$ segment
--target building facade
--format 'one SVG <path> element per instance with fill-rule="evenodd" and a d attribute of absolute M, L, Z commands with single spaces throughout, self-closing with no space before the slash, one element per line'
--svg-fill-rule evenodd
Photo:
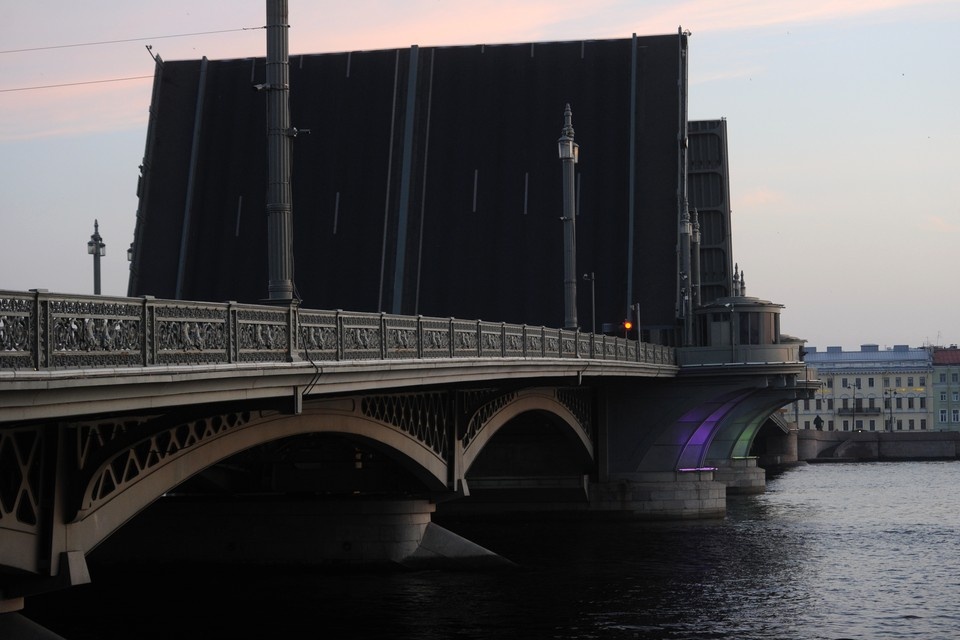
<path fill-rule="evenodd" d="M 932 355 L 933 363 L 933 414 L 936 429 L 956 431 L 960 429 L 960 350 L 956 345 L 952 345 L 948 348 L 939 348 L 934 350 Z"/>
<path fill-rule="evenodd" d="M 920 431 L 942 428 L 933 418 L 941 416 L 939 405 L 934 405 L 935 389 L 933 385 L 935 378 L 933 354 L 930 349 L 896 345 L 891 349 L 880 350 L 877 345 L 864 344 L 859 351 L 843 351 L 841 347 L 827 347 L 826 351 L 818 351 L 816 347 L 805 347 L 805 359 L 810 377 L 819 379 L 822 385 L 812 398 L 794 403 L 793 412 L 798 428 L 831 431 Z M 960 359 L 954 369 L 960 378 Z M 951 388 L 960 393 L 960 383 Z M 960 412 L 960 399 L 954 405 Z M 945 371 L 946 380 L 950 380 L 950 373 Z"/>

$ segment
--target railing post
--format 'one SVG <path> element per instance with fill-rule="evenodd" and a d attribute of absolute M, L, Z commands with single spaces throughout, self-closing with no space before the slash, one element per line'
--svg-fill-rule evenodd
<path fill-rule="evenodd" d="M 156 353 L 156 335 L 155 316 L 153 296 L 143 295 L 142 300 L 141 310 L 142 334 L 141 355 L 144 366 L 148 366 L 156 364 L 157 360 Z"/>
<path fill-rule="evenodd" d="M 225 321 L 226 341 L 226 358 L 228 363 L 234 363 L 239 362 L 239 332 L 237 302 L 229 299 L 226 303 L 226 317 Z"/>
<path fill-rule="evenodd" d="M 386 360 L 388 351 L 387 342 L 386 317 L 386 312 L 380 311 L 380 356 L 381 360 Z"/>
<path fill-rule="evenodd" d="M 295 299 L 290 301 L 288 309 L 288 329 L 289 333 L 288 340 L 288 362 L 300 361 L 299 348 L 299 302 Z"/>
<path fill-rule="evenodd" d="M 455 340 L 454 317 L 449 317 L 448 328 L 449 337 L 448 341 L 449 357 L 454 359 L 456 350 L 455 347 Z"/>
<path fill-rule="evenodd" d="M 501 338 L 500 357 L 505 359 L 506 355 L 506 323 L 501 321 Z"/>
<path fill-rule="evenodd" d="M 335 313 L 335 325 L 336 347 L 336 361 L 343 361 L 344 347 L 344 342 L 342 318 L 341 315 L 343 310 L 337 309 Z"/>
<path fill-rule="evenodd" d="M 42 304 L 41 297 L 44 290 L 40 289 L 33 289 L 34 299 L 33 304 L 34 310 L 33 335 L 31 336 L 33 356 L 32 358 L 34 369 L 39 370 L 46 367 L 48 361 L 48 354 L 44 351 L 46 348 L 45 342 L 41 333 L 41 327 L 49 327 L 49 318 L 44 318 L 41 314 L 45 314 L 48 305 Z"/>
<path fill-rule="evenodd" d="M 477 340 L 476 357 L 481 358 L 483 350 L 482 339 L 483 335 L 482 328 L 482 320 L 477 319 L 476 324 L 476 332 Z"/>
<path fill-rule="evenodd" d="M 423 357 L 423 346 L 424 342 L 423 327 L 423 316 L 418 314 L 417 319 L 416 331 L 417 343 L 417 358 L 422 359 Z"/>

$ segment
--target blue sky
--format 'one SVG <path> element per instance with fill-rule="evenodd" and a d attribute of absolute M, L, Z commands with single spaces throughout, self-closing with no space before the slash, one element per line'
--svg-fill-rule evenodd
<path fill-rule="evenodd" d="M 615 38 L 690 30 L 689 118 L 728 120 L 734 255 L 746 278 L 747 294 L 783 304 L 782 330 L 815 346 L 960 343 L 960 299 L 956 282 L 960 269 L 960 81 L 960 4 L 954 0 L 696 0 L 680 1 L 594 0 L 355 0 L 350 3 L 289 0 L 290 54 L 437 45 Z M 154 64 L 146 45 L 166 60 L 265 56 L 265 0 L 233 0 L 229 6 L 203 0 L 47 1 L 26 3 L 0 0 L 0 210 L 5 248 L 0 254 L 0 290 L 46 289 L 68 293 L 92 293 L 92 265 L 85 247 L 97 218 L 107 247 L 102 278 L 104 295 L 125 295 L 128 271 L 125 252 L 134 236 L 138 167 L 143 157 Z M 127 41 L 68 48 L 62 45 Z"/>

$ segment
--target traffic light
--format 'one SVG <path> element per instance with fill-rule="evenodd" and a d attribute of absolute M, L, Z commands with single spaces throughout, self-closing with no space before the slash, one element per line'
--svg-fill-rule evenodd
<path fill-rule="evenodd" d="M 630 337 L 633 326 L 633 321 L 627 319 L 622 322 L 623 333 L 623 337 L 626 338 Z"/>

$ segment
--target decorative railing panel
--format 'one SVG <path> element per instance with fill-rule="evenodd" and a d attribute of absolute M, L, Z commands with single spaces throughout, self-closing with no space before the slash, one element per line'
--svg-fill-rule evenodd
<path fill-rule="evenodd" d="M 91 297 L 35 292 L 0 292 L 0 371 L 139 367 L 258 362 L 329 361 L 459 358 L 576 358 L 676 365 L 676 349 L 609 336 L 585 334 L 578 331 L 479 321 L 370 313 L 300 309 L 296 304 L 280 306 L 157 300 L 150 297 L 128 298 Z"/>
<path fill-rule="evenodd" d="M 161 304 L 149 304 L 148 308 L 152 329 L 152 356 L 150 363 L 163 365 L 224 363 L 230 361 L 228 311 L 225 305 L 212 305 L 181 302 Z"/>

